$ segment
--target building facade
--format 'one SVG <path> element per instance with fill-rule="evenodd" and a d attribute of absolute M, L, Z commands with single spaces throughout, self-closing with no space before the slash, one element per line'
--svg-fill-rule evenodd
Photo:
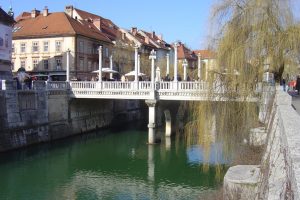
<path fill-rule="evenodd" d="M 12 69 L 11 71 L 12 65 L 11 61 L 12 47 L 12 27 L 14 23 L 14 22 L 13 18 L 0 8 L 0 80 L 11 80 L 12 78 Z"/>
<path fill-rule="evenodd" d="M 197 67 L 197 57 L 195 53 L 188 48 L 182 42 L 178 42 L 177 45 L 178 65 L 178 73 L 181 78 L 183 77 L 184 67 L 183 68 L 183 64 L 186 60 L 187 64 L 187 73 L 189 78 L 192 79 L 197 79 L 197 76 L 195 70 Z"/>
<path fill-rule="evenodd" d="M 12 60 L 13 64 L 13 72 L 16 72 L 20 67 L 24 67 L 27 72 L 48 74 L 61 72 L 65 74 L 67 59 L 67 52 L 70 51 L 70 75 L 71 79 L 88 80 L 93 76 L 92 71 L 97 69 L 99 60 L 98 47 L 103 46 L 103 60 L 103 66 L 107 65 L 110 51 L 113 44 L 111 40 L 103 33 L 97 29 L 96 25 L 83 19 L 78 17 L 78 14 L 72 6 L 67 6 L 65 12 L 61 12 L 49 13 L 48 8 L 46 8 L 41 12 L 37 10 L 33 10 L 29 13 L 24 12 L 19 16 L 13 30 Z"/>
<path fill-rule="evenodd" d="M 202 80 L 207 80 L 208 76 L 210 75 L 212 71 L 217 70 L 216 67 L 217 63 L 216 62 L 216 55 L 213 51 L 209 50 L 194 50 L 195 56 L 196 54 L 199 60 L 200 58 L 201 66 L 201 74 L 200 76 Z"/>

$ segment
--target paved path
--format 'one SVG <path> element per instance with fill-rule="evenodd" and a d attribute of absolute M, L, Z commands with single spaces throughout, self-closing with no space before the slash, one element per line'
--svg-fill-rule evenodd
<path fill-rule="evenodd" d="M 292 105 L 294 108 L 294 110 L 295 108 L 297 112 L 300 116 L 300 96 L 298 95 L 296 95 L 292 97 Z"/>

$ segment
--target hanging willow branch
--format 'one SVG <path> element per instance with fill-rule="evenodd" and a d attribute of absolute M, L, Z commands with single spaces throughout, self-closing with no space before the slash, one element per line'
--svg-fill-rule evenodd
<path fill-rule="evenodd" d="M 249 129 L 259 125 L 257 117 L 258 113 L 258 109 L 256 104 L 243 102 L 238 102 L 230 101 L 235 99 L 245 100 L 252 95 L 258 83 L 262 81 L 264 70 L 264 66 L 268 65 L 277 78 L 280 79 L 286 65 L 295 69 L 299 64 L 300 30 L 299 25 L 296 25 L 293 16 L 290 1 L 286 0 L 222 0 L 215 4 L 212 10 L 212 31 L 214 34 L 210 45 L 217 54 L 217 64 L 214 69 L 209 72 L 208 81 L 210 84 L 211 97 L 215 98 L 215 91 L 217 87 L 226 92 L 218 95 L 228 100 L 228 102 L 218 103 L 211 102 L 199 103 L 194 103 L 190 105 L 190 110 L 193 114 L 185 129 L 188 143 L 189 144 L 197 143 L 209 148 L 211 141 L 207 140 L 214 131 L 217 138 L 228 143 L 224 148 L 224 152 L 229 152 L 234 148 L 233 143 L 237 141 L 241 142 L 247 136 Z"/>

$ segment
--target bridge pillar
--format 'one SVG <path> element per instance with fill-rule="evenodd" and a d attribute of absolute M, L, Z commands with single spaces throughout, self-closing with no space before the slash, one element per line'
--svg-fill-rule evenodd
<path fill-rule="evenodd" d="M 155 142 L 155 124 L 156 126 L 155 119 L 155 111 L 157 100 L 146 100 L 146 104 L 148 105 L 149 109 L 149 113 L 148 130 L 148 144 L 154 144 Z"/>

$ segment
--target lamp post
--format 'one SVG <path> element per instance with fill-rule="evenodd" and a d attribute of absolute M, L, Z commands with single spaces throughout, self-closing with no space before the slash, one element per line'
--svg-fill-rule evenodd
<path fill-rule="evenodd" d="M 138 88 L 138 47 L 139 49 L 138 45 L 135 45 L 134 50 L 135 48 L 135 82 L 136 86 L 135 86 L 137 90 Z"/>
<path fill-rule="evenodd" d="M 70 49 L 68 49 L 67 52 L 67 56 L 66 71 L 66 81 L 69 82 L 70 80 Z"/>
<path fill-rule="evenodd" d="M 198 58 L 198 79 L 200 82 L 201 78 L 201 55 L 199 52 L 197 56 Z"/>
<path fill-rule="evenodd" d="M 169 67 L 169 63 L 170 55 L 168 54 L 166 54 L 167 63 L 166 76 L 169 75 L 170 70 Z"/>
<path fill-rule="evenodd" d="M 154 64 L 156 57 L 156 51 L 153 50 L 155 49 L 153 49 L 150 54 L 149 59 L 151 59 L 151 82 L 153 87 L 154 87 L 155 79 L 155 71 Z"/>
<path fill-rule="evenodd" d="M 187 79 L 187 68 L 188 64 L 186 59 L 184 59 L 183 64 L 182 63 L 184 70 L 184 81 L 188 80 Z"/>
<path fill-rule="evenodd" d="M 102 81 L 102 46 L 99 46 L 99 50 L 98 48 L 99 54 L 99 68 L 98 71 L 99 69 L 98 76 L 98 82 L 101 83 Z"/>

